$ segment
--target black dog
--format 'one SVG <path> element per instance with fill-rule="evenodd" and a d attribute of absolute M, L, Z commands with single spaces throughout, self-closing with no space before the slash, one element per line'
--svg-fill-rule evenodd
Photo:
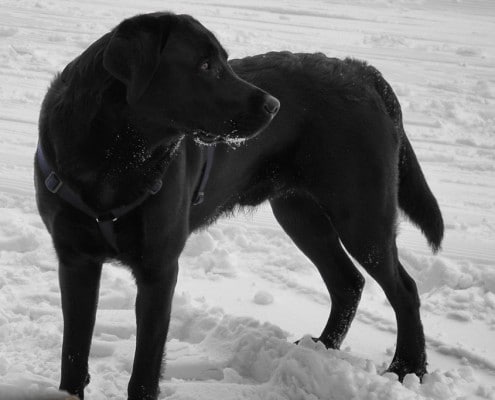
<path fill-rule="evenodd" d="M 330 59 L 321 54 L 270 53 L 228 62 L 225 51 L 212 34 L 190 16 L 160 13 L 130 17 L 88 48 L 55 78 L 42 105 L 35 175 L 39 211 L 53 239 L 58 258 L 64 322 L 61 387 L 83 399 L 85 385 L 89 382 L 87 363 L 95 315 L 102 262 L 113 258 L 131 267 L 138 289 L 136 304 L 137 340 L 134 363 L 128 390 L 129 399 L 156 399 L 179 257 L 189 234 L 238 206 L 254 206 L 268 199 L 279 224 L 318 268 L 333 300 L 329 321 L 318 339 L 330 348 L 339 348 L 356 311 L 364 281 L 340 244 L 380 283 L 396 313 L 398 328 L 396 352 L 389 369 L 403 378 L 410 371 L 421 377 L 426 371 L 425 345 L 416 286 L 398 260 L 395 240 L 398 205 L 422 230 L 434 250 L 440 247 L 444 228 L 438 205 L 429 189 L 402 125 L 400 106 L 391 88 L 376 69 L 359 61 Z"/>

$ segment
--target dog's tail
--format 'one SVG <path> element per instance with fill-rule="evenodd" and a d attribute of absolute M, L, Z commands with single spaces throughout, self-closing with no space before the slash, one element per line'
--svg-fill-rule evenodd
<path fill-rule="evenodd" d="M 414 151 L 406 135 L 403 125 L 401 108 L 398 100 L 390 85 L 388 84 L 379 71 L 368 65 L 369 72 L 373 81 L 375 89 L 383 100 L 387 112 L 393 121 L 400 139 L 399 164 L 399 185 L 398 196 L 399 206 L 405 213 L 413 223 L 421 229 L 433 251 L 436 252 L 440 249 L 444 233 L 444 225 L 442 215 L 437 202 L 426 181 Z"/>
<path fill-rule="evenodd" d="M 442 215 L 437 202 L 426 181 L 415 154 L 407 136 L 403 132 L 401 143 L 399 158 L 399 192 L 398 196 L 400 208 L 404 211 L 411 221 L 421 229 L 433 251 L 436 252 L 440 249 L 444 233 L 444 225 Z"/>

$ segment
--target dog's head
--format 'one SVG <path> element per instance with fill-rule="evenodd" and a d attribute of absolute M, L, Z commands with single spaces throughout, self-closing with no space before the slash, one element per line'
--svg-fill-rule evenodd
<path fill-rule="evenodd" d="M 251 84 L 238 77 L 232 70 L 227 61 L 227 54 L 212 33 L 190 16 L 165 13 L 155 13 L 136 16 L 126 20 L 115 28 L 104 51 L 103 60 L 104 69 L 126 86 L 126 98 L 130 107 L 140 114 L 158 121 L 163 120 L 187 134 L 196 135 L 199 140 L 205 143 L 240 141 L 252 137 L 264 129 L 277 113 L 280 105 L 277 99 Z"/>

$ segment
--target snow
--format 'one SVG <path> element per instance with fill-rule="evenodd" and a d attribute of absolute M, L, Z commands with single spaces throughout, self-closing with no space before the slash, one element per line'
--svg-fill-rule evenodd
<path fill-rule="evenodd" d="M 193 2 L 148 0 L 138 3 L 131 1 L 2 0 L 0 11 L 0 400 L 67 398 L 54 390 L 58 386 L 62 328 L 56 261 L 49 237 L 36 211 L 32 178 L 32 161 L 37 139 L 37 121 L 40 104 L 52 76 L 90 44 L 127 15 L 164 9 L 194 15 L 218 36 L 233 58 L 274 50 L 321 51 L 336 57 L 352 56 L 366 60 L 379 69 L 396 90 L 403 107 L 405 127 L 446 220 L 446 236 L 442 252 L 432 256 L 419 232 L 405 221 L 401 225 L 398 240 L 400 259 L 417 283 L 420 292 L 430 371 L 421 385 L 416 377 L 409 374 L 401 385 L 393 374 L 382 374 L 393 356 L 396 326 L 393 313 L 378 285 L 368 278 L 359 310 L 341 351 L 326 350 L 307 336 L 317 336 L 327 321 L 330 299 L 316 270 L 277 225 L 268 207 L 224 221 L 191 236 L 182 257 L 167 347 L 167 360 L 160 398 L 178 400 L 240 399 L 302 400 L 331 399 L 495 399 L 495 45 L 495 4 L 489 0 L 448 0 L 304 1 L 197 0 Z M 130 273 L 119 265 L 105 265 L 90 361 L 91 382 L 86 391 L 88 400 L 123 398 L 131 370 L 135 337 L 134 310 L 135 287 Z M 292 344 L 304 336 L 299 346 Z"/>

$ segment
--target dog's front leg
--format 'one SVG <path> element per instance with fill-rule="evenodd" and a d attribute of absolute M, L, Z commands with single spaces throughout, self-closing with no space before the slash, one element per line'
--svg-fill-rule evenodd
<path fill-rule="evenodd" d="M 61 293 L 64 324 L 62 354 L 62 361 L 60 389 L 65 390 L 72 394 L 77 395 L 80 399 L 84 399 L 84 387 L 89 383 L 88 360 L 91 339 L 95 321 L 99 284 L 102 264 L 89 260 L 82 260 L 72 256 L 69 261 L 60 259 L 59 272 L 59 280 Z"/>
<path fill-rule="evenodd" d="M 178 260 L 156 268 L 145 267 L 135 273 L 137 285 L 136 314 L 137 330 L 135 355 L 132 373 L 128 388 L 128 400 L 153 400 L 157 398 L 159 392 L 158 387 L 164 350 L 169 324 L 173 294 L 177 278 L 178 266 Z"/>

